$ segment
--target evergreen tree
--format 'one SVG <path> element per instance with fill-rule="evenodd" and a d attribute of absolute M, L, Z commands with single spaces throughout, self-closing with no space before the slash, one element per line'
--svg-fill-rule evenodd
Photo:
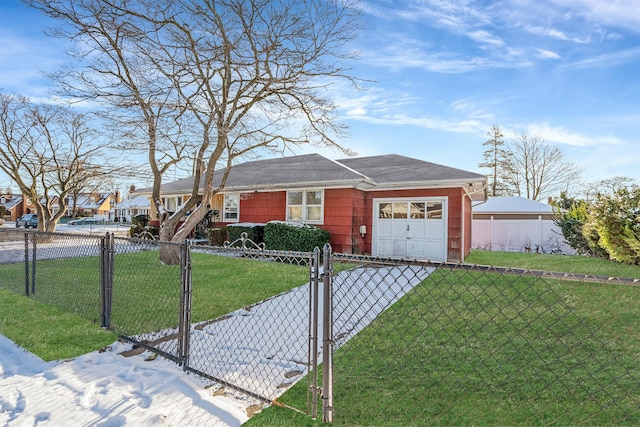
<path fill-rule="evenodd" d="M 479 163 L 479 167 L 488 168 L 491 170 L 489 176 L 489 196 L 497 196 L 506 195 L 505 187 L 501 181 L 501 175 L 507 163 L 507 151 L 503 147 L 505 143 L 503 139 L 504 136 L 499 126 L 493 125 L 491 129 L 486 134 L 491 138 L 482 144 L 485 147 L 489 147 L 483 154 L 484 161 Z"/>

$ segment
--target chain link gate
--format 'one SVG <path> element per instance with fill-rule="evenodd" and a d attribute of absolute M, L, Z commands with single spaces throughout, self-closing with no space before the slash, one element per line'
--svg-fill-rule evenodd
<path fill-rule="evenodd" d="M 308 283 L 229 313 L 221 317 L 192 323 L 190 327 L 184 369 L 266 403 L 286 406 L 277 400 L 286 390 L 306 376 L 308 383 L 307 408 L 289 408 L 315 416 L 317 401 L 318 380 L 317 375 L 319 348 L 318 338 L 319 300 L 319 270 L 320 250 L 306 253 L 249 249 L 244 245 L 240 248 L 225 247 L 189 246 L 190 251 L 205 254 L 239 258 L 250 266 L 253 262 L 265 263 L 276 262 L 308 267 Z M 194 279 L 193 287 L 207 286 Z"/>

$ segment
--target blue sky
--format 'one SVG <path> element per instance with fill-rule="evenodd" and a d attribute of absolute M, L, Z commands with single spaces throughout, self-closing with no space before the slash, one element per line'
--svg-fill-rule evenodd
<path fill-rule="evenodd" d="M 506 141 L 525 129 L 562 149 L 567 157 L 585 169 L 584 180 L 588 182 L 620 175 L 640 180 L 640 0 L 514 0 L 502 1 L 362 0 L 360 4 L 367 27 L 353 43 L 361 58 L 353 64 L 353 75 L 369 81 L 358 91 L 345 84 L 338 84 L 332 90 L 342 120 L 350 126 L 350 137 L 340 142 L 362 156 L 396 153 L 480 173 L 486 172 L 479 168 L 488 131 L 494 123 L 503 129 Z M 19 0 L 0 0 L 0 88 L 5 92 L 12 92 L 40 100 L 50 95 L 47 83 L 39 74 L 40 70 L 53 71 L 64 61 L 65 42 L 44 36 L 43 31 L 51 22 L 34 11 L 26 9 Z M 316 151 L 333 158 L 343 157 L 334 151 L 305 148 L 298 153 Z M 8 184 L 0 178 L 0 187 Z"/>

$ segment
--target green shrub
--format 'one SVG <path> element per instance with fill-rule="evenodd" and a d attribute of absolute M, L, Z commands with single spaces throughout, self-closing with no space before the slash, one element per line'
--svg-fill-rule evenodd
<path fill-rule="evenodd" d="M 144 214 L 140 214 L 132 217 L 132 221 L 131 219 L 132 224 L 137 225 L 141 227 L 144 227 L 148 225 L 149 221 L 150 220 L 149 215 Z"/>
<path fill-rule="evenodd" d="M 309 252 L 313 251 L 315 247 L 321 248 L 330 241 L 330 233 L 322 228 L 303 224 L 293 223 L 287 223 L 274 221 L 267 224 L 264 228 L 264 239 L 267 249 L 272 250 L 280 250 Z"/>
<path fill-rule="evenodd" d="M 207 230 L 209 244 L 213 246 L 222 246 L 228 238 L 227 233 L 227 227 L 217 227 L 215 228 L 211 228 Z"/>
<path fill-rule="evenodd" d="M 555 202 L 555 222 L 561 229 L 565 240 L 580 253 L 630 264 L 640 264 L 640 186 L 632 185 L 618 188 L 609 193 L 598 193 L 595 200 L 591 201 L 578 200 L 572 199 L 563 194 Z"/>
<path fill-rule="evenodd" d="M 587 221 L 589 204 L 585 201 L 567 197 L 563 192 L 560 197 L 554 204 L 554 222 L 560 228 L 566 242 L 579 254 L 584 254 L 604 258 L 608 258 L 607 252 L 594 243 L 594 238 L 597 242 L 597 233 L 595 236 L 592 231 L 583 227 Z"/>
<path fill-rule="evenodd" d="M 596 201 L 591 205 L 589 215 L 583 229 L 586 234 L 587 230 L 593 235 L 592 242 L 606 251 L 611 259 L 623 263 L 640 265 L 640 185 L 631 187 L 619 189 L 612 194 L 598 194 Z"/>
<path fill-rule="evenodd" d="M 243 232 L 247 233 L 247 238 L 251 240 L 257 244 L 264 243 L 264 234 L 265 226 L 261 224 L 243 223 L 227 225 L 227 231 L 228 239 L 231 243 L 241 238 Z"/>

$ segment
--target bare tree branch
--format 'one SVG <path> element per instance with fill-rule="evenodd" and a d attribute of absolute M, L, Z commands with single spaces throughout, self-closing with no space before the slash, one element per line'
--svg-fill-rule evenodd
<path fill-rule="evenodd" d="M 76 113 L 60 105 L 44 105 L 34 104 L 25 98 L 0 93 L 0 168 L 19 188 L 35 207 L 41 221 L 39 226 L 42 230 L 55 231 L 57 221 L 66 213 L 69 194 L 84 186 L 90 181 L 117 172 L 119 167 L 109 168 L 105 166 L 104 146 L 98 143 L 100 134 L 90 125 L 90 119 L 85 115 Z"/>
<path fill-rule="evenodd" d="M 357 80 L 351 76 L 343 61 L 353 58 L 353 53 L 344 50 L 345 43 L 360 29 L 359 12 L 352 0 L 284 0 L 276 2 L 265 0 L 28 0 L 29 4 L 67 25 L 68 31 L 58 30 L 55 34 L 78 42 L 79 50 L 75 56 L 85 66 L 78 70 L 69 69 L 57 79 L 65 94 L 98 100 L 109 106 L 109 115 L 130 134 L 145 142 L 149 164 L 154 177 L 152 201 L 163 222 L 159 233 L 163 240 L 182 240 L 207 213 L 212 195 L 223 188 L 229 168 L 240 156 L 257 155 L 264 151 L 281 152 L 296 145 L 309 144 L 330 146 L 349 154 L 353 154 L 339 143 L 347 130 L 336 118 L 330 95 L 331 84 L 337 79 L 346 79 L 355 84 Z M 160 193 L 162 175 L 167 169 L 190 157 L 192 152 L 195 177 L 191 198 L 171 216 L 165 215 Z M 214 187 L 214 172 L 220 166 L 225 168 L 220 186 Z M 174 230 L 187 211 L 193 211 L 175 235 Z"/>
<path fill-rule="evenodd" d="M 566 192 L 573 186 L 579 183 L 582 171 L 577 165 L 565 158 L 564 154 L 559 148 L 547 144 L 541 135 L 530 136 L 526 130 L 516 134 L 507 149 L 507 162 L 504 169 L 506 183 L 513 193 L 532 200 L 540 200 L 546 197 Z"/>

